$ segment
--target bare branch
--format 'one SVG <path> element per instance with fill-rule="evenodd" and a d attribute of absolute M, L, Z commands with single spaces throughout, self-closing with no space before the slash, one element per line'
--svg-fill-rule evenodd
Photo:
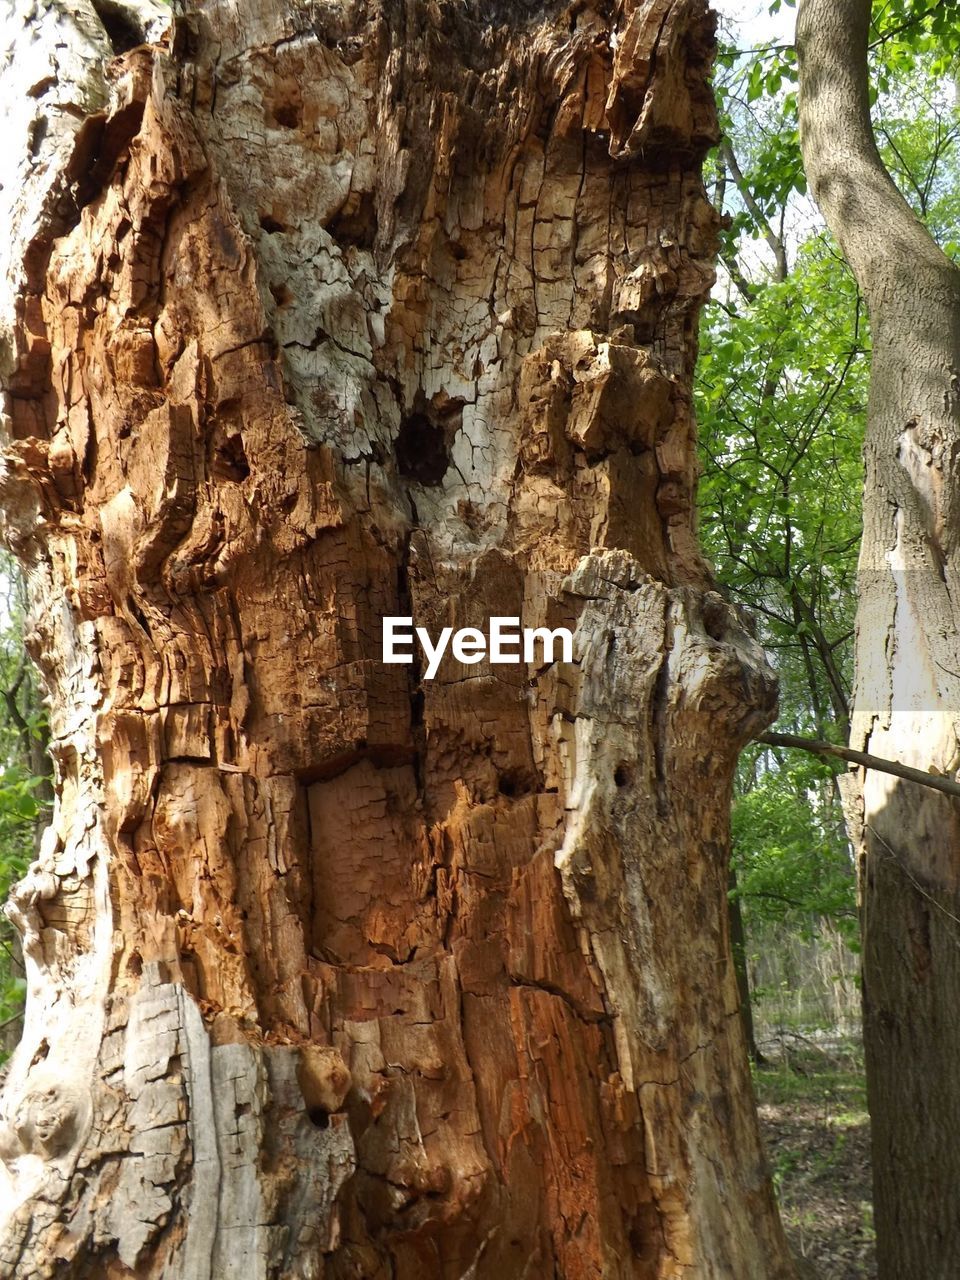
<path fill-rule="evenodd" d="M 953 779 L 924 771 L 901 763 L 823 741 L 790 734 L 768 732 L 757 735 L 754 740 L 770 746 L 801 750 L 813 754 L 833 757 L 864 768 L 886 773 L 955 797 L 960 797 L 960 783 Z"/>
<path fill-rule="evenodd" d="M 721 154 L 726 165 L 748 210 L 761 229 L 767 243 L 773 252 L 776 264 L 776 279 L 782 283 L 788 275 L 788 270 L 785 247 L 782 240 L 775 232 L 757 203 L 741 170 L 729 140 L 725 138 L 720 143 Z"/>

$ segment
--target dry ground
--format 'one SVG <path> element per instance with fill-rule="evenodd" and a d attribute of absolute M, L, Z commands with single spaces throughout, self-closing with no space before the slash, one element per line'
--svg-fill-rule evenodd
<path fill-rule="evenodd" d="M 760 1116 L 786 1232 L 797 1255 L 807 1261 L 811 1274 L 822 1280 L 872 1280 L 875 1276 L 868 1119 L 861 1053 L 856 1045 L 838 1044 L 823 1048 L 796 1038 L 781 1048 L 780 1044 L 763 1052 L 777 1052 L 777 1060 L 756 1071 L 755 1078 Z"/>

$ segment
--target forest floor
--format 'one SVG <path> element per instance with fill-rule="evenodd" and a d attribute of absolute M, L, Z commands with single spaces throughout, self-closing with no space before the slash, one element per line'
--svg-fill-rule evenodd
<path fill-rule="evenodd" d="M 780 1041 L 761 1043 L 761 1050 L 771 1061 L 754 1073 L 761 1122 L 786 1232 L 795 1253 L 807 1261 L 811 1274 L 822 1280 L 872 1280 L 875 1276 L 869 1133 L 861 1046 L 844 1040 L 821 1045 L 797 1035 Z"/>

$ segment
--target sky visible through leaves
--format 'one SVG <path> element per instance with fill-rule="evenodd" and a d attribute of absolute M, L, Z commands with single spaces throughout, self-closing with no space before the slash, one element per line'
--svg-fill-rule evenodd
<path fill-rule="evenodd" d="M 714 0 L 713 7 L 723 20 L 736 24 L 738 43 L 747 47 L 748 38 L 763 42 L 770 40 L 793 42 L 795 20 L 795 10 L 784 5 L 776 15 L 769 15 L 767 3 L 758 3 L 754 0 Z"/>

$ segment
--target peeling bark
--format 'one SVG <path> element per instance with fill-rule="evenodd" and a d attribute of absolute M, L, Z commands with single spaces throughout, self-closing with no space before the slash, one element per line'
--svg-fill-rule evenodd
<path fill-rule="evenodd" d="M 49 687 L 58 803 L 38 861 L 12 898 L 31 978 L 25 1034 L 5 1084 L 1 1258 L 10 1277 L 783 1277 L 792 1275 L 759 1146 L 726 924 L 728 805 L 736 751 L 774 712 L 775 680 L 735 611 L 712 590 L 695 542 L 692 380 L 698 310 L 713 277 L 717 219 L 703 192 L 699 163 L 716 130 L 707 83 L 713 24 L 701 0 L 561 8 L 400 2 L 271 6 L 206 0 L 169 33 L 112 58 L 92 7 L 47 10 L 50 68 L 33 88 L 40 151 L 23 148 L 26 201 L 16 212 L 6 300 L 5 531 L 28 569 L 36 612 L 32 645 Z M 380 661 L 381 617 L 411 613 L 419 626 L 484 626 L 492 614 L 576 629 L 577 661 L 532 667 L 443 664 L 435 681 Z"/>

